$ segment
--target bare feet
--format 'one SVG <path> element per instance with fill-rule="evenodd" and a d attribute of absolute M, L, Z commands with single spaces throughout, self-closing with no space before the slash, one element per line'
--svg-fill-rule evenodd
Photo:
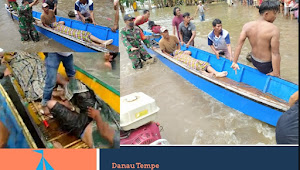
<path fill-rule="evenodd" d="M 226 77 L 228 73 L 227 71 L 222 71 L 224 72 L 218 72 L 214 75 L 217 77 Z"/>
<path fill-rule="evenodd" d="M 58 149 L 62 149 L 65 148 L 61 145 L 62 144 L 56 141 L 52 141 L 53 147 Z"/>
<path fill-rule="evenodd" d="M 113 42 L 113 39 L 110 39 L 105 41 L 104 42 L 103 44 L 106 46 L 109 45 Z"/>

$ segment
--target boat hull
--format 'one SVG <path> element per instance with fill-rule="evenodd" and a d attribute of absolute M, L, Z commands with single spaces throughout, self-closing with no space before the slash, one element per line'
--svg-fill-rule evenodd
<path fill-rule="evenodd" d="M 282 103 L 278 102 L 274 102 L 274 100 L 263 99 L 259 95 L 251 96 L 251 93 L 244 92 L 240 92 L 238 88 L 232 88 L 232 86 L 220 83 L 204 76 L 200 76 L 190 69 L 185 68 L 179 64 L 172 61 L 160 52 L 150 49 L 146 49 L 149 53 L 157 56 L 161 61 L 175 72 L 194 85 L 198 88 L 215 98 L 226 105 L 254 118 L 269 124 L 275 126 L 282 113 L 288 109 L 287 103 L 291 95 L 298 90 L 298 85 L 292 83 L 282 79 L 265 75 L 253 68 L 240 64 L 239 65 L 241 69 L 237 74 L 230 68 L 231 64 L 229 60 L 222 58 L 218 59 L 212 54 L 193 47 L 186 48 L 185 46 L 181 46 L 181 50 L 188 50 L 192 52 L 192 57 L 204 61 L 209 62 L 212 67 L 219 71 L 228 71 L 228 76 L 226 77 L 237 84 L 245 84 L 254 88 L 261 94 L 263 94 L 268 97 L 269 93 L 279 99 Z M 148 32 L 145 32 L 145 35 L 152 35 Z M 157 42 L 160 38 L 153 39 Z"/>

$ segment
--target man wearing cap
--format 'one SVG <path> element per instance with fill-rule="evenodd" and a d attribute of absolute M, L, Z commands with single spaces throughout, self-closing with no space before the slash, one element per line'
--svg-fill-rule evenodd
<path fill-rule="evenodd" d="M 141 35 L 140 29 L 134 26 L 134 20 L 135 18 L 129 14 L 128 14 L 124 16 L 124 21 L 126 25 L 121 31 L 121 35 L 122 41 L 127 51 L 133 67 L 134 69 L 138 69 L 143 67 L 143 65 L 142 61 L 146 61 L 148 63 L 153 63 L 155 59 L 151 57 L 144 48 L 141 42 L 142 41 L 143 41 L 147 48 L 151 48 L 149 40 L 142 34 Z"/>
<path fill-rule="evenodd" d="M 93 11 L 93 1 L 91 0 L 77 0 L 75 3 L 75 9 L 77 13 L 76 16 L 76 20 L 81 21 L 84 23 L 87 21 L 85 20 L 91 20 L 93 25 L 97 24 L 95 22 Z"/>
<path fill-rule="evenodd" d="M 181 51 L 179 41 L 176 36 L 172 35 L 171 34 L 170 36 L 168 31 L 165 27 L 161 27 L 161 32 L 162 38 L 159 42 L 159 46 L 163 53 L 170 57 L 171 57 L 176 60 L 183 63 L 190 68 L 195 70 L 207 72 L 212 74 L 216 76 L 217 77 L 223 77 L 227 76 L 227 72 L 225 71 L 221 72 L 217 72 L 216 70 L 212 68 L 208 62 L 201 61 L 191 57 L 191 51 Z"/>
<path fill-rule="evenodd" d="M 49 9 L 49 5 L 47 3 L 43 3 L 42 5 L 43 13 L 41 15 L 41 21 L 44 26 L 50 28 L 51 24 L 55 22 L 56 22 L 55 14 L 53 10 Z M 64 21 L 60 21 L 57 23 L 62 24 L 64 25 L 65 24 Z"/>
<path fill-rule="evenodd" d="M 34 19 L 32 16 L 32 6 L 38 4 L 38 0 L 22 0 L 22 5 L 18 7 L 19 24 L 19 31 L 21 35 L 21 40 L 23 41 L 27 41 L 29 40 L 29 36 L 31 37 L 33 41 L 39 41 L 39 37 L 38 33 L 33 25 Z"/>

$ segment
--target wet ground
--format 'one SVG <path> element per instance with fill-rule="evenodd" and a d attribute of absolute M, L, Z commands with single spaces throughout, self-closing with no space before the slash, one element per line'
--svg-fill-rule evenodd
<path fill-rule="evenodd" d="M 157 120 L 164 128 L 161 136 L 166 139 L 172 144 L 276 144 L 275 137 L 275 127 L 269 125 L 247 116 L 240 112 L 226 106 L 197 88 L 175 73 L 159 61 L 153 65 L 148 65 L 140 70 L 134 70 L 122 43 L 120 44 L 121 61 L 121 96 L 136 92 L 142 92 L 154 98 L 160 108 Z M 223 28 L 229 31 L 233 50 L 234 52 L 242 26 L 247 22 L 259 18 L 258 9 L 239 5 L 228 7 L 226 3 L 213 4 L 208 5 L 209 10 L 205 13 L 206 21 L 200 22 L 198 16 L 192 22 L 196 25 L 197 31 L 197 35 L 195 41 L 195 46 L 206 51 L 212 52 L 210 48 L 207 44 L 207 35 L 212 29 L 211 23 L 213 19 L 218 18 L 222 20 Z M 280 30 L 281 75 L 283 78 L 298 84 L 299 77 L 298 72 L 298 24 L 297 20 L 287 20 L 279 13 L 274 23 Z M 163 8 L 161 9 L 152 9 L 150 18 L 157 24 L 165 26 L 171 31 L 171 23 L 173 16 L 172 12 L 173 8 Z M 245 59 L 246 54 L 251 50 L 248 40 L 246 40 L 238 62 L 251 66 L 253 65 Z M 182 13 L 189 11 L 193 16 L 197 6 L 181 6 Z M 142 13 L 142 11 L 131 13 L 136 16 Z M 120 28 L 124 27 L 124 22 L 120 21 Z M 147 28 L 146 24 L 143 28 Z"/>
<path fill-rule="evenodd" d="M 72 50 L 49 38 L 43 35 L 41 35 L 39 42 L 31 42 L 33 41 L 25 42 L 21 42 L 20 38 L 20 34 L 18 31 L 19 27 L 18 26 L 18 21 L 12 21 L 11 17 L 7 13 L 4 7 L 6 0 L 0 0 L 0 47 L 6 51 L 25 51 L 30 52 L 45 51 L 49 52 L 64 51 L 72 51 Z M 109 27 L 113 26 L 114 16 L 115 12 L 113 9 L 113 5 L 111 0 L 98 0 L 94 2 L 94 13 L 95 19 L 97 24 Z M 68 12 L 74 9 L 74 4 L 76 0 L 58 0 L 58 11 L 57 15 L 68 18 Z M 39 4 L 33 6 L 33 10 L 36 11 L 42 12 L 41 5 L 43 0 L 39 0 Z M 18 4 L 21 5 L 21 0 L 17 0 Z"/>

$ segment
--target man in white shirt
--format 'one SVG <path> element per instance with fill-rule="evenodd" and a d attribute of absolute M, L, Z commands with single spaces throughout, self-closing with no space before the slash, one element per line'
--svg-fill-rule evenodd
<path fill-rule="evenodd" d="M 93 12 L 93 1 L 91 0 L 77 0 L 75 3 L 75 9 L 77 13 L 76 16 L 76 20 L 81 21 L 84 23 L 89 20 L 91 20 L 92 24 L 96 25 Z"/>

